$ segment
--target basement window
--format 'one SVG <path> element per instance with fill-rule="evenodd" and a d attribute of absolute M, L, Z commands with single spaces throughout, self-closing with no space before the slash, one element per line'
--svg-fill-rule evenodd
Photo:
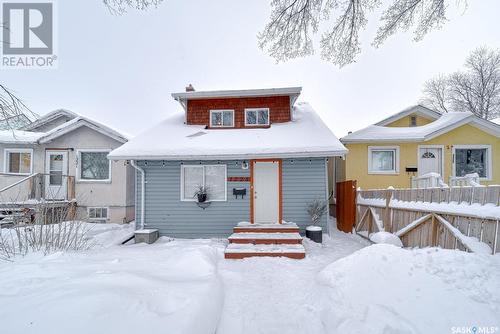
<path fill-rule="evenodd" d="M 234 110 L 211 110 L 210 113 L 210 127 L 214 128 L 221 127 L 234 127 Z"/>
<path fill-rule="evenodd" d="M 245 125 L 248 126 L 264 126 L 269 125 L 269 109 L 267 108 L 247 108 L 249 109 L 245 109 Z"/>
<path fill-rule="evenodd" d="M 88 211 L 88 216 L 91 221 L 104 221 L 108 219 L 108 208 L 104 207 L 90 207 L 86 210 Z"/>

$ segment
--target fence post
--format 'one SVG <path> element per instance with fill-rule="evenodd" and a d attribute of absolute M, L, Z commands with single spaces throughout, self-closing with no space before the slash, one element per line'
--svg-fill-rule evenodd
<path fill-rule="evenodd" d="M 387 232 L 391 232 L 392 228 L 392 218 L 390 205 L 391 199 L 392 199 L 394 190 L 392 189 L 387 189 L 386 191 L 385 198 L 386 202 L 385 207 L 385 216 L 383 221 L 384 225 L 384 230 Z"/>
<path fill-rule="evenodd" d="M 432 229 L 431 236 L 431 245 L 432 247 L 436 247 L 437 245 L 437 232 L 438 234 L 437 224 L 435 216 L 435 214 L 432 214 L 431 221 L 431 231 Z"/>

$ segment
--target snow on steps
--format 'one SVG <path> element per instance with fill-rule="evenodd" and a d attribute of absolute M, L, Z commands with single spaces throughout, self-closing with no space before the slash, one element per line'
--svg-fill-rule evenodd
<path fill-rule="evenodd" d="M 305 249 L 303 245 L 299 244 L 278 244 L 280 245 L 272 244 L 237 244 L 233 243 L 228 245 L 225 251 L 225 259 L 242 259 L 248 257 L 286 257 L 294 259 L 301 259 L 305 258 Z"/>
<path fill-rule="evenodd" d="M 230 243 L 249 244 L 247 243 L 254 244 L 302 244 L 302 238 L 299 233 L 255 233 L 243 232 L 241 233 L 235 233 L 231 235 L 228 239 Z"/>
<path fill-rule="evenodd" d="M 238 224 L 234 229 L 234 233 L 228 238 L 229 244 L 225 251 L 225 259 L 242 259 L 248 257 L 286 257 L 296 259 L 303 259 L 305 256 L 305 249 L 302 243 L 302 238 L 299 233 L 299 229 L 297 225 L 293 223 L 273 224 L 252 224 L 243 222 Z"/>

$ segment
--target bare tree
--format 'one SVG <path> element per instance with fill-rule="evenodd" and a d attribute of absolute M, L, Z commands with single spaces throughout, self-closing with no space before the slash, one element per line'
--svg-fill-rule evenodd
<path fill-rule="evenodd" d="M 154 8 L 158 6 L 163 0 L 103 0 L 103 1 L 107 8 L 111 10 L 114 14 L 122 14 L 126 12 L 128 8 L 131 8 L 139 10 L 146 10 L 153 7 Z"/>
<path fill-rule="evenodd" d="M 21 118 L 25 119 L 28 121 L 35 115 L 24 103 L 20 98 L 19 98 L 10 90 L 7 87 L 0 83 L 0 121 L 2 129 L 17 129 L 22 122 Z"/>
<path fill-rule="evenodd" d="M 293 58 L 312 54 L 314 50 L 312 45 L 311 36 L 317 33 L 319 29 L 319 22 L 324 21 L 332 26 L 321 35 L 320 45 L 322 58 L 342 67 L 355 61 L 355 56 L 361 52 L 359 37 L 360 31 L 364 29 L 368 21 L 367 15 L 383 3 L 379 0 L 271 0 L 272 11 L 270 21 L 262 32 L 258 35 L 260 48 L 267 50 L 277 61 L 283 61 Z M 452 0 L 392 0 L 392 4 L 382 13 L 381 23 L 372 46 L 379 47 L 388 37 L 401 30 L 406 31 L 414 27 L 415 40 L 419 41 L 430 31 L 441 26 L 445 20 L 446 4 Z M 331 24 L 330 16 L 337 16 Z M 458 0 L 457 5 L 465 1 Z"/>
<path fill-rule="evenodd" d="M 365 28 L 368 21 L 367 15 L 382 5 L 382 0 L 271 0 L 271 11 L 270 21 L 258 35 L 259 44 L 260 48 L 265 50 L 278 62 L 314 54 L 313 37 L 318 33 L 321 21 L 329 25 L 321 35 L 320 44 L 322 58 L 342 67 L 355 61 L 355 57 L 361 52 L 361 44 L 359 40 L 359 33 Z M 428 32 L 441 26 L 446 20 L 447 3 L 455 3 L 457 7 L 466 7 L 467 0 L 391 0 L 392 4 L 382 13 L 381 24 L 372 45 L 379 48 L 387 38 L 399 31 L 407 31 L 414 27 L 415 41 L 421 40 Z M 164 0 L 103 0 L 105 5 L 114 12 L 121 14 L 125 12 L 127 8 L 133 8 L 141 10 L 157 6 Z"/>
<path fill-rule="evenodd" d="M 500 116 L 500 50 L 493 50 L 486 47 L 480 47 L 472 52 L 467 58 L 465 64 L 465 70 L 457 72 L 447 76 L 442 75 L 427 82 L 424 87 L 424 97 L 422 102 L 432 108 L 440 112 L 457 111 L 468 111 L 473 113 L 479 117 L 486 119 L 491 119 Z"/>

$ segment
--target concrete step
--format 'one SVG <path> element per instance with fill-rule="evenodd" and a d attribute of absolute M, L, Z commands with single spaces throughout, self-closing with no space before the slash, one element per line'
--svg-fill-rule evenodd
<path fill-rule="evenodd" d="M 240 244 L 232 243 L 227 246 L 225 252 L 225 259 L 241 259 L 249 257 L 285 257 L 293 259 L 301 259 L 305 258 L 305 249 L 303 245 L 299 244 L 282 244 L 278 245 L 258 244 L 257 245 L 251 244 Z"/>
<path fill-rule="evenodd" d="M 228 237 L 229 243 L 242 244 L 301 244 L 303 239 L 299 233 L 260 233 L 242 232 L 240 233 L 235 233 Z"/>

